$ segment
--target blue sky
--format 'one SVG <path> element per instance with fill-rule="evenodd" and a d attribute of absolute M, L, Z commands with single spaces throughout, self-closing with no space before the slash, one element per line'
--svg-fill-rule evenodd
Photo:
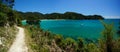
<path fill-rule="evenodd" d="M 80 13 L 86 15 L 92 15 L 96 14 L 104 16 L 106 18 L 119 18 L 120 20 L 120 0 L 15 0 L 15 4 L 14 9 L 15 9 L 19 11 L 28 12 L 32 11 L 30 12 L 38 12 L 46 14 L 47 13 L 51 13 L 56 12 L 60 13 L 69 12 L 67 11 L 71 12 L 75 12 Z"/>

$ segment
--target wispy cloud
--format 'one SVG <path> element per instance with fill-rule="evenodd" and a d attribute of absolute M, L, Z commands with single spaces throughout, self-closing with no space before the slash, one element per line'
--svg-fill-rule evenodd
<path fill-rule="evenodd" d="M 106 19 L 120 19 L 120 16 L 102 16 Z"/>

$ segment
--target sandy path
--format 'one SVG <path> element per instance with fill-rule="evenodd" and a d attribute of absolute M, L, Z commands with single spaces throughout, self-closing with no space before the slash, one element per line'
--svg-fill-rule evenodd
<path fill-rule="evenodd" d="M 16 34 L 16 38 L 9 50 L 8 52 L 28 52 L 28 49 L 25 43 L 25 36 L 24 29 L 20 27 L 16 27 L 19 29 L 17 36 Z"/>

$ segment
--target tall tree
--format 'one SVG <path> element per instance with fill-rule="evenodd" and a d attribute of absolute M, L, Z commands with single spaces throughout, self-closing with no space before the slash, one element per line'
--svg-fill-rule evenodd
<path fill-rule="evenodd" d="M 4 26 L 7 22 L 7 18 L 8 18 L 6 14 L 1 12 L 0 13 L 0 26 Z"/>
<path fill-rule="evenodd" d="M 10 7 L 11 8 L 13 8 L 15 0 L 0 0 L 0 3 L 4 4 Z"/>
<path fill-rule="evenodd" d="M 119 22 L 119 27 L 117 28 L 119 28 L 117 32 L 118 36 L 120 36 L 120 20 Z"/>
<path fill-rule="evenodd" d="M 104 30 L 102 33 L 105 41 L 106 47 L 106 51 L 108 52 L 112 52 L 113 42 L 113 33 L 114 35 L 113 28 L 113 24 L 107 24 L 102 21 L 101 21 L 105 29 Z"/>

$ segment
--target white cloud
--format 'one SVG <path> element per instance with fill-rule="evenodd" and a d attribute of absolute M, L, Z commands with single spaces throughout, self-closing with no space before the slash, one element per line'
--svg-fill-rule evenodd
<path fill-rule="evenodd" d="M 120 19 L 120 16 L 102 16 L 106 19 Z"/>

